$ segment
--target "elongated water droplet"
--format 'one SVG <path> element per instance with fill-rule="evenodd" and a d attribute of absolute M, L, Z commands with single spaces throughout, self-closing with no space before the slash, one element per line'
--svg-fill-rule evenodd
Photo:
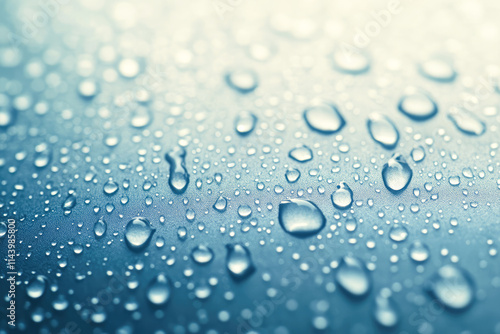
<path fill-rule="evenodd" d="M 226 83 L 233 89 L 239 92 L 244 94 L 249 93 L 256 89 L 258 85 L 258 81 L 257 74 L 253 70 L 247 69 L 240 69 L 238 70 L 233 70 L 227 73 L 225 76 Z"/>
<path fill-rule="evenodd" d="M 289 157 L 298 162 L 306 162 L 312 160 L 313 156 L 312 150 L 308 147 L 304 145 L 293 149 L 289 151 Z"/>
<path fill-rule="evenodd" d="M 341 130 L 345 125 L 345 121 L 338 109 L 335 105 L 326 103 L 322 103 L 308 108 L 304 111 L 304 118 L 307 125 L 313 130 L 325 134 L 332 134 L 337 132 Z"/>
<path fill-rule="evenodd" d="M 438 111 L 438 107 L 435 101 L 427 94 L 421 91 L 414 89 L 409 89 L 407 93 L 401 98 L 398 105 L 398 109 L 404 114 L 414 120 L 419 121 L 423 121 L 431 118 L 436 115 Z"/>
<path fill-rule="evenodd" d="M 146 218 L 138 217 L 133 219 L 127 224 L 125 232 L 125 237 L 128 247 L 133 250 L 138 250 L 142 249 L 147 246 L 151 237 L 155 231 L 151 226 L 150 222 Z"/>
<path fill-rule="evenodd" d="M 386 116 L 382 115 L 378 113 L 372 113 L 369 117 L 367 124 L 369 132 L 373 140 L 383 146 L 384 148 L 391 149 L 395 148 L 398 142 L 399 138 L 399 133 L 396 127 L 392 121 Z"/>
<path fill-rule="evenodd" d="M 449 111 L 448 118 L 451 120 L 458 130 L 465 134 L 469 135 L 478 136 L 482 135 L 486 130 L 486 125 L 473 113 L 461 108 L 454 108 Z"/>
<path fill-rule="evenodd" d="M 370 60 L 367 54 L 363 52 L 354 49 L 349 48 L 339 47 L 333 52 L 332 56 L 332 60 L 334 68 L 338 71 L 344 73 L 354 75 L 358 75 L 364 73 L 368 71 L 370 67 Z"/>
<path fill-rule="evenodd" d="M 252 113 L 248 111 L 243 111 L 238 114 L 238 115 L 235 120 L 235 127 L 236 131 L 239 135 L 244 136 L 250 134 L 254 129 L 257 122 L 257 117 Z"/>
<path fill-rule="evenodd" d="M 154 277 L 151 281 L 148 286 L 147 291 L 147 297 L 149 301 L 153 304 L 157 306 L 165 305 L 169 301 L 171 294 L 171 284 L 169 278 L 165 274 L 161 273 Z"/>
<path fill-rule="evenodd" d="M 389 160 L 383 167 L 382 171 L 382 175 L 383 181 L 387 189 L 394 193 L 399 193 L 406 189 L 410 182 L 412 177 L 413 172 L 404 159 L 401 155 L 396 153 Z"/>
<path fill-rule="evenodd" d="M 35 167 L 39 168 L 43 168 L 47 166 L 51 163 L 52 159 L 52 151 L 48 145 L 44 143 L 37 145 L 35 154 L 34 159 L 34 163 Z"/>
<path fill-rule="evenodd" d="M 399 320 L 398 308 L 390 296 L 387 296 L 383 293 L 381 293 L 376 296 L 373 309 L 373 314 L 374 318 L 378 324 L 384 327 L 389 328 L 396 326 Z"/>
<path fill-rule="evenodd" d="M 411 259 L 416 262 L 422 262 L 426 261 L 429 257 L 430 255 L 430 251 L 428 246 L 424 243 L 420 241 L 416 241 L 411 244 L 411 245 L 409 249 L 409 254 Z"/>
<path fill-rule="evenodd" d="M 344 256 L 341 260 L 336 272 L 336 280 L 341 288 L 354 297 L 363 297 L 369 292 L 371 285 L 369 274 L 363 261 L 352 256 Z"/>
<path fill-rule="evenodd" d="M 439 82 L 451 82 L 455 80 L 457 74 L 451 62 L 447 60 L 442 57 L 433 57 L 427 60 L 426 60 L 419 64 L 419 72 L 425 77 L 432 80 Z"/>
<path fill-rule="evenodd" d="M 226 244 L 227 252 L 226 265 L 232 277 L 237 280 L 242 280 L 250 276 L 255 270 L 255 269 L 249 250 L 244 246 L 240 244 Z"/>
<path fill-rule="evenodd" d="M 455 265 L 445 265 L 439 269 L 430 279 L 428 283 L 428 290 L 445 306 L 454 310 L 462 310 L 468 307 L 472 303 L 475 294 L 473 281 L 469 274 L 463 269 Z"/>
<path fill-rule="evenodd" d="M 77 202 L 77 199 L 75 195 L 74 194 L 70 194 L 65 200 L 62 205 L 62 209 L 65 211 L 69 211 L 74 208 Z"/>
<path fill-rule="evenodd" d="M 208 247 L 204 245 L 199 245 L 192 250 L 191 255 L 192 258 L 196 263 L 201 264 L 206 264 L 213 260 L 214 255 L 213 250 Z"/>
<path fill-rule="evenodd" d="M 97 238 L 99 238 L 103 237 L 106 232 L 107 228 L 107 224 L 103 216 L 94 224 L 94 233 Z"/>
<path fill-rule="evenodd" d="M 348 208 L 352 205 L 353 199 L 353 193 L 349 186 L 344 182 L 340 182 L 340 183 L 341 184 L 337 185 L 337 189 L 332 193 L 331 198 L 333 205 L 338 209 L 344 209 Z"/>
<path fill-rule="evenodd" d="M 42 275 L 38 275 L 36 276 L 30 280 L 26 288 L 27 295 L 31 298 L 36 299 L 42 297 L 45 291 L 47 283 L 47 278 Z"/>
<path fill-rule="evenodd" d="M 7 225 L 4 221 L 1 221 L 0 224 L 0 238 L 3 238 L 6 234 L 8 230 L 8 226 Z"/>
<path fill-rule="evenodd" d="M 169 186 L 173 192 L 177 194 L 181 194 L 185 192 L 189 183 L 189 175 L 185 167 L 185 159 L 186 153 L 184 149 L 180 147 L 176 147 L 165 155 L 166 159 L 170 166 Z"/>
<path fill-rule="evenodd" d="M 10 103 L 9 98 L 8 96 L 4 94 L 0 94 L 0 129 L 9 127 L 10 126 L 15 123 L 16 118 L 16 114 Z"/>
<path fill-rule="evenodd" d="M 324 228 L 326 220 L 321 210 L 313 203 L 309 201 L 300 199 L 291 199 L 289 200 L 283 200 L 279 206 L 279 222 L 282 228 L 288 233 L 297 237 L 308 237 L 316 234 Z"/>

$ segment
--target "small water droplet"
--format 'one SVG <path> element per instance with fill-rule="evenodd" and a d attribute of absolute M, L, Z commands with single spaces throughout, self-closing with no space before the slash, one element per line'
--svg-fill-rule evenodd
<path fill-rule="evenodd" d="M 308 108 L 304 112 L 304 118 L 308 126 L 313 130 L 320 133 L 327 134 L 332 134 L 337 132 L 341 130 L 345 125 L 345 121 L 338 109 L 335 105 L 326 103 L 322 103 Z"/>
<path fill-rule="evenodd" d="M 226 210 L 227 206 L 227 200 L 225 197 L 221 196 L 216 200 L 216 201 L 213 206 L 213 208 L 220 212 L 224 212 Z"/>
<path fill-rule="evenodd" d="M 313 156 L 312 150 L 308 147 L 304 145 L 296 148 L 293 148 L 289 153 L 289 157 L 298 162 L 306 162 L 312 160 Z"/>
<path fill-rule="evenodd" d="M 451 120 L 458 130 L 465 134 L 469 135 L 478 136 L 482 135 L 486 130 L 486 125 L 473 113 L 461 108 L 452 108 L 447 116 Z"/>
<path fill-rule="evenodd" d="M 119 185 L 114 181 L 110 179 L 104 185 L 103 190 L 106 195 L 111 195 L 115 194 L 118 190 L 119 189 Z"/>
<path fill-rule="evenodd" d="M 344 209 L 348 208 L 352 205 L 353 199 L 353 193 L 349 186 L 344 182 L 340 182 L 338 186 L 337 184 L 337 189 L 333 192 L 331 196 L 331 200 L 334 206 L 338 209 Z"/>
<path fill-rule="evenodd" d="M 364 73 L 368 71 L 370 67 L 370 60 L 367 54 L 363 52 L 353 49 L 345 47 L 339 47 L 333 52 L 332 57 L 333 65 L 335 69 L 342 73 L 354 75 L 358 75 Z"/>
<path fill-rule="evenodd" d="M 170 280 L 165 274 L 161 273 L 154 277 L 151 281 L 148 286 L 147 291 L 147 297 L 150 302 L 155 305 L 160 306 L 166 304 L 169 300 L 171 295 L 171 291 Z"/>
<path fill-rule="evenodd" d="M 411 152 L 411 156 L 415 163 L 416 162 L 420 162 L 424 159 L 426 154 L 424 149 L 422 146 L 418 146 L 414 148 L 413 148 Z"/>
<path fill-rule="evenodd" d="M 293 183 L 297 182 L 301 175 L 301 174 L 299 170 L 294 168 L 291 168 L 286 171 L 285 175 L 287 182 L 292 183 Z"/>
<path fill-rule="evenodd" d="M 414 120 L 419 121 L 423 121 L 431 118 L 435 116 L 438 111 L 438 107 L 435 101 L 426 93 L 412 88 L 401 98 L 398 105 L 398 109 L 404 114 Z"/>
<path fill-rule="evenodd" d="M 201 264 L 206 264 L 213 260 L 214 255 L 213 250 L 208 247 L 204 245 L 199 245 L 192 250 L 191 255 L 192 258 L 196 263 Z"/>
<path fill-rule="evenodd" d="M 235 129 L 238 134 L 242 136 L 245 136 L 251 133 L 254 129 L 257 122 L 257 117 L 252 113 L 248 111 L 243 111 L 238 114 L 238 115 L 235 120 Z"/>
<path fill-rule="evenodd" d="M 170 166 L 169 186 L 173 192 L 177 194 L 181 194 L 185 192 L 189 183 L 189 175 L 185 167 L 185 161 L 186 151 L 180 147 L 176 147 L 165 155 L 166 159 Z"/>
<path fill-rule="evenodd" d="M 428 246 L 424 243 L 420 241 L 416 241 L 411 244 L 409 251 L 410 257 L 413 261 L 418 262 L 424 262 L 428 259 L 430 255 L 430 251 Z"/>
<path fill-rule="evenodd" d="M 372 113 L 369 117 L 367 124 L 369 132 L 373 140 L 383 146 L 384 148 L 391 149 L 395 148 L 398 142 L 399 138 L 399 133 L 396 127 L 392 121 L 386 116 L 382 115 L 378 113 Z"/>
<path fill-rule="evenodd" d="M 326 220 L 321 210 L 313 203 L 309 201 L 300 199 L 292 199 L 288 200 L 283 200 L 279 206 L 279 222 L 282 228 L 288 233 L 297 237 L 308 237 L 316 234 L 322 230 L 325 225 Z"/>
<path fill-rule="evenodd" d="M 94 224 L 94 233 L 97 238 L 99 238 L 103 237 L 106 232 L 107 228 L 107 224 L 103 216 Z"/>
<path fill-rule="evenodd" d="M 26 288 L 26 292 L 29 297 L 35 299 L 42 297 L 45 291 L 47 283 L 47 278 L 42 275 L 38 275 L 36 276 L 30 280 Z"/>
<path fill-rule="evenodd" d="M 128 245 L 130 249 L 135 250 L 139 250 L 146 247 L 151 237 L 155 231 L 151 226 L 150 222 L 146 218 L 138 217 L 133 219 L 127 224 L 125 232 L 125 238 Z"/>
<path fill-rule="evenodd" d="M 439 82 L 451 82 L 455 80 L 457 74 L 451 62 L 443 57 L 432 57 L 420 63 L 418 67 L 421 74 L 425 77 L 432 80 Z"/>
<path fill-rule="evenodd" d="M 406 240 L 408 236 L 408 231 L 406 227 L 401 224 L 396 224 L 391 227 L 391 228 L 389 232 L 389 237 L 390 235 L 391 240 L 398 242 L 402 242 Z"/>
<path fill-rule="evenodd" d="M 378 324 L 384 327 L 389 328 L 396 326 L 399 320 L 398 308 L 390 296 L 385 296 L 382 292 L 376 296 L 373 309 L 373 314 L 374 318 Z"/>
<path fill-rule="evenodd" d="M 227 252 L 226 265 L 232 277 L 237 280 L 242 280 L 250 276 L 255 270 L 255 269 L 249 250 L 244 246 L 240 244 L 226 244 Z"/>
<path fill-rule="evenodd" d="M 233 70 L 227 73 L 225 76 L 226 83 L 233 89 L 239 92 L 244 94 L 249 93 L 256 89 L 258 85 L 258 81 L 257 74 L 253 70 L 247 69 L 240 69 L 238 70 Z"/>

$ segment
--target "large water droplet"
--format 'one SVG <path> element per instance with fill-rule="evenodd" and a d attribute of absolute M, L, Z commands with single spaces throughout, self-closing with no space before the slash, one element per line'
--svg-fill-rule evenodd
<path fill-rule="evenodd" d="M 317 234 L 325 225 L 326 220 L 321 210 L 313 203 L 309 201 L 300 199 L 291 199 L 289 200 L 283 200 L 279 206 L 279 222 L 282 228 L 288 233 L 297 237 L 308 237 Z"/>
<path fill-rule="evenodd" d="M 389 160 L 383 167 L 382 171 L 382 175 L 383 181 L 387 189 L 394 193 L 398 193 L 403 191 L 409 184 L 411 180 L 412 176 L 412 170 L 401 155 L 396 153 Z"/>
<path fill-rule="evenodd" d="M 133 219 L 127 224 L 125 232 L 125 238 L 128 245 L 130 249 L 135 250 L 139 250 L 147 246 L 148 243 L 155 230 L 151 226 L 150 222 L 146 218 L 138 217 Z"/>
<path fill-rule="evenodd" d="M 449 111 L 448 117 L 454 124 L 458 130 L 468 135 L 481 136 L 486 130 L 486 125 L 473 113 L 461 108 L 454 108 Z"/>
<path fill-rule="evenodd" d="M 436 115 L 438 111 L 438 107 L 434 100 L 427 94 L 423 92 L 414 89 L 410 89 L 400 100 L 398 105 L 398 109 L 404 114 L 414 120 L 419 121 L 423 121 L 431 118 Z"/>
<path fill-rule="evenodd" d="M 45 276 L 41 275 L 37 275 L 37 276 L 31 279 L 28 284 L 26 288 L 27 295 L 31 298 L 36 299 L 42 297 L 45 291 L 47 283 L 47 279 Z"/>
<path fill-rule="evenodd" d="M 250 134 L 254 129 L 257 122 L 257 117 L 252 113 L 248 111 L 243 111 L 238 114 L 238 115 L 235 120 L 235 126 L 236 132 L 240 135 L 244 136 Z"/>
<path fill-rule="evenodd" d="M 389 235 L 392 241 L 401 242 L 405 241 L 408 236 L 408 231 L 406 227 L 400 224 L 396 224 L 391 227 L 391 228 L 389 232 Z"/>
<path fill-rule="evenodd" d="M 451 62 L 441 57 L 434 57 L 419 63 L 419 72 L 425 77 L 432 80 L 440 82 L 451 82 L 455 80 L 457 74 Z"/>
<path fill-rule="evenodd" d="M 256 89 L 258 85 L 258 81 L 257 74 L 253 70 L 247 69 L 241 69 L 239 70 L 235 70 L 228 72 L 225 76 L 226 83 L 233 89 L 241 93 L 247 93 L 251 92 Z"/>
<path fill-rule="evenodd" d="M 104 185 L 103 189 L 104 193 L 108 195 L 112 195 L 117 192 L 119 188 L 118 184 L 114 181 L 110 179 Z"/>
<path fill-rule="evenodd" d="M 325 134 L 332 134 L 341 130 L 345 124 L 345 121 L 335 105 L 326 103 L 322 103 L 315 106 L 310 107 L 304 111 L 304 118 L 307 125 L 313 130 Z"/>
<path fill-rule="evenodd" d="M 455 265 L 445 265 L 439 269 L 430 279 L 428 283 L 428 287 L 431 293 L 445 306 L 451 309 L 458 310 L 462 310 L 468 307 L 472 303 L 475 294 L 473 280 L 466 271 Z"/>
<path fill-rule="evenodd" d="M 303 146 L 297 147 L 289 151 L 289 157 L 298 162 L 306 162 L 312 160 L 313 156 L 313 154 L 312 150 L 308 147 L 304 145 Z"/>
<path fill-rule="evenodd" d="M 333 52 L 332 56 L 332 60 L 334 68 L 338 71 L 347 74 L 356 75 L 364 73 L 368 71 L 370 67 L 370 60 L 367 54 L 354 49 L 354 48 L 343 47 L 339 47 Z"/>
<path fill-rule="evenodd" d="M 337 185 L 337 189 L 332 193 L 331 198 L 333 205 L 338 209 L 345 209 L 350 207 L 353 201 L 353 193 L 349 186 L 344 182 L 340 182 L 340 183 L 341 184 Z"/>
<path fill-rule="evenodd" d="M 170 280 L 165 274 L 161 273 L 154 277 L 151 281 L 147 289 L 147 297 L 150 302 L 155 305 L 160 306 L 166 304 L 169 300 L 171 295 L 171 291 Z"/>
<path fill-rule="evenodd" d="M 246 278 L 252 274 L 255 270 L 255 269 L 249 250 L 244 246 L 240 244 L 226 244 L 227 252 L 226 265 L 232 277 L 237 280 L 241 280 Z"/>
<path fill-rule="evenodd" d="M 170 166 L 169 186 L 174 193 L 179 194 L 184 193 L 189 183 L 189 175 L 185 167 L 185 161 L 186 151 L 180 147 L 176 147 L 165 155 L 166 159 Z"/>
<path fill-rule="evenodd" d="M 336 280 L 341 288 L 352 296 L 357 297 L 363 297 L 369 292 L 371 285 L 370 277 L 364 263 L 359 259 L 352 256 L 344 256 L 341 261 L 336 272 Z"/>
<path fill-rule="evenodd" d="M 430 251 L 428 246 L 424 243 L 420 241 L 416 241 L 411 244 L 411 245 L 409 249 L 409 254 L 411 259 L 416 262 L 422 262 L 426 261 L 429 257 L 430 255 Z"/>
<path fill-rule="evenodd" d="M 380 144 L 385 148 L 392 149 L 396 146 L 399 139 L 399 133 L 396 127 L 392 121 L 387 117 L 378 113 L 372 113 L 369 117 L 367 124 L 369 132 L 373 140 Z"/>
<path fill-rule="evenodd" d="M 214 255 L 213 250 L 208 247 L 204 245 L 199 245 L 192 250 L 191 255 L 192 258 L 196 263 L 201 264 L 206 264 L 210 262 L 213 259 Z"/>

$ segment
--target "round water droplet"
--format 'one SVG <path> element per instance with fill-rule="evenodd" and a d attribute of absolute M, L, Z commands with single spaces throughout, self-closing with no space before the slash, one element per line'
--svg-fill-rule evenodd
<path fill-rule="evenodd" d="M 443 58 L 439 57 L 434 57 L 420 63 L 418 67 L 421 74 L 425 77 L 432 80 L 440 82 L 451 82 L 455 80 L 457 74 L 451 62 Z"/>
<path fill-rule="evenodd" d="M 326 220 L 321 210 L 312 202 L 300 199 L 291 199 L 282 201 L 279 206 L 279 222 L 282 228 L 288 233 L 297 237 L 308 237 L 316 234 L 324 228 Z"/>
<path fill-rule="evenodd" d="M 406 227 L 400 224 L 396 224 L 391 227 L 391 228 L 389 232 L 389 237 L 390 235 L 391 240 L 398 242 L 402 242 L 406 240 L 408 236 L 408 231 Z"/>
<path fill-rule="evenodd" d="M 151 226 L 150 222 L 146 218 L 138 217 L 133 219 L 127 224 L 125 232 L 125 238 L 128 245 L 130 249 L 135 250 L 139 250 L 147 246 L 148 243 L 155 230 Z"/>
<path fill-rule="evenodd" d="M 252 209 L 247 205 L 242 205 L 238 207 L 238 214 L 241 218 L 245 218 L 249 217 L 252 213 Z"/>
<path fill-rule="evenodd" d="M 225 76 L 226 83 L 233 89 L 241 93 L 249 93 L 256 89 L 258 85 L 258 81 L 257 74 L 253 70 L 247 69 L 242 69 L 238 70 L 229 71 Z"/>
<path fill-rule="evenodd" d="M 389 328 L 396 326 L 399 320 L 398 308 L 390 296 L 386 296 L 381 293 L 375 299 L 373 310 L 373 315 L 376 322 L 380 325 L 384 327 Z"/>
<path fill-rule="evenodd" d="M 138 62 L 133 59 L 128 58 L 121 60 L 118 66 L 119 73 L 124 77 L 127 78 L 133 78 L 137 76 L 140 70 L 140 66 Z"/>
<path fill-rule="evenodd" d="M 181 194 L 185 192 L 189 183 L 189 175 L 185 167 L 185 161 L 186 151 L 180 147 L 176 147 L 166 154 L 166 159 L 170 166 L 169 186 L 173 192 L 177 194 Z"/>
<path fill-rule="evenodd" d="M 399 138 L 399 133 L 396 127 L 391 120 L 387 117 L 378 113 L 372 113 L 369 117 L 367 124 L 369 133 L 373 140 L 383 146 L 384 148 L 391 149 L 395 148 L 398 142 Z"/>
<path fill-rule="evenodd" d="M 101 217 L 94 225 L 94 233 L 97 238 L 99 238 L 103 237 L 106 232 L 107 228 L 107 224 L 103 217 Z"/>
<path fill-rule="evenodd" d="M 149 284 L 147 290 L 147 297 L 150 302 L 155 305 L 160 306 L 165 304 L 169 301 L 171 294 L 171 290 L 170 281 L 166 275 L 161 273 L 154 277 Z"/>
<path fill-rule="evenodd" d="M 411 156 L 415 163 L 416 162 L 422 162 L 425 157 L 425 151 L 423 147 L 422 146 L 418 146 L 414 148 L 413 148 L 411 152 Z"/>
<path fill-rule="evenodd" d="M 454 108 L 448 113 L 448 118 L 451 120 L 458 130 L 465 134 L 469 135 L 478 136 L 482 135 L 486 130 L 486 125 L 474 114 L 464 109 L 458 108 Z"/>
<path fill-rule="evenodd" d="M 352 205 L 353 199 L 353 193 L 349 186 L 344 182 L 342 182 L 338 185 L 337 186 L 337 190 L 336 190 L 332 193 L 331 198 L 333 205 L 338 209 L 344 209 L 348 208 Z"/>
<path fill-rule="evenodd" d="M 326 103 L 315 105 L 310 107 L 304 111 L 304 118 L 308 126 L 313 130 L 320 133 L 327 134 L 332 134 L 337 132 L 341 130 L 345 125 L 345 121 L 335 105 Z"/>
<path fill-rule="evenodd" d="M 289 157 L 298 162 L 306 162 L 312 160 L 313 156 L 312 150 L 308 147 L 304 145 L 293 149 L 289 151 Z"/>
<path fill-rule="evenodd" d="M 340 262 L 336 272 L 336 280 L 342 289 L 354 297 L 363 297 L 369 292 L 371 285 L 370 277 L 364 263 L 359 259 L 352 256 L 344 256 Z"/>
<path fill-rule="evenodd" d="M 387 189 L 394 193 L 399 193 L 406 189 L 410 182 L 412 177 L 412 170 L 408 165 L 403 157 L 399 154 L 394 154 L 389 160 L 383 167 L 382 171 L 382 175 L 383 181 Z"/>
<path fill-rule="evenodd" d="M 112 180 L 108 180 L 104 185 L 104 186 L 103 190 L 106 195 L 111 195 L 115 194 L 118 190 L 119 189 L 119 185 L 115 182 Z"/>
<path fill-rule="evenodd" d="M 226 210 L 227 206 L 227 200 L 225 197 L 221 196 L 216 200 L 216 201 L 213 206 L 213 208 L 220 212 L 224 212 Z"/>
<path fill-rule="evenodd" d="M 367 54 L 354 49 L 355 48 L 346 48 L 342 47 L 335 50 L 332 55 L 332 60 L 334 68 L 338 71 L 344 73 L 354 75 L 358 75 L 364 73 L 368 71 L 370 67 L 370 60 Z"/>
<path fill-rule="evenodd" d="M 424 243 L 420 241 L 416 241 L 411 244 L 411 245 L 409 249 L 409 254 L 411 259 L 416 262 L 422 262 L 426 261 L 429 257 L 430 255 L 430 251 L 428 246 Z"/>
<path fill-rule="evenodd" d="M 147 108 L 141 106 L 136 108 L 132 111 L 131 116 L 130 123 L 132 127 L 140 129 L 146 127 L 152 122 L 153 116 L 152 112 Z"/>
<path fill-rule="evenodd" d="M 98 86 L 96 82 L 94 80 L 86 79 L 79 83 L 78 87 L 78 91 L 79 95 L 85 99 L 91 99 L 97 95 L 98 91 Z"/>
<path fill-rule="evenodd" d="M 468 307 L 472 303 L 475 294 L 474 289 L 474 284 L 472 279 L 466 271 L 455 265 L 445 265 L 439 269 L 430 279 L 428 283 L 429 291 L 445 306 L 454 310 L 462 310 Z"/>
<path fill-rule="evenodd" d="M 255 269 L 249 250 L 244 246 L 240 244 L 226 244 L 227 252 L 226 265 L 228 270 L 233 278 L 237 280 L 241 280 L 246 278 L 250 276 L 255 270 Z"/>
<path fill-rule="evenodd" d="M 238 134 L 242 136 L 244 136 L 250 134 L 254 129 L 257 122 L 257 118 L 253 113 L 246 111 L 244 111 L 239 113 L 235 120 L 235 129 Z"/>
<path fill-rule="evenodd" d="M 42 297 L 45 291 L 47 283 L 47 279 L 46 277 L 41 275 L 37 275 L 37 276 L 31 279 L 28 284 L 26 288 L 26 292 L 29 297 L 35 299 Z"/>
<path fill-rule="evenodd" d="M 192 250 L 191 255 L 192 258 L 196 263 L 201 264 L 206 264 L 213 260 L 214 255 L 213 250 L 208 247 L 204 245 L 199 245 Z"/>
<path fill-rule="evenodd" d="M 427 94 L 423 92 L 414 89 L 410 89 L 407 94 L 403 95 L 399 102 L 398 107 L 399 111 L 414 120 L 419 121 L 423 121 L 431 118 L 436 115 L 438 111 L 438 107 L 435 101 Z"/>
<path fill-rule="evenodd" d="M 292 169 L 288 169 L 285 174 L 286 179 L 289 183 L 293 183 L 297 182 L 301 175 L 300 171 L 298 169 L 290 168 Z"/>

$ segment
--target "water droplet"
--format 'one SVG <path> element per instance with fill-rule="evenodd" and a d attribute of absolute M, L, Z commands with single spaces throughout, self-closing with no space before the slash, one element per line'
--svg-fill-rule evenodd
<path fill-rule="evenodd" d="M 363 297 L 369 292 L 371 285 L 369 275 L 364 263 L 359 259 L 352 256 L 344 256 L 341 260 L 336 273 L 336 280 L 341 288 L 354 297 Z"/>
<path fill-rule="evenodd" d="M 124 77 L 127 78 L 133 78 L 137 76 L 140 70 L 140 66 L 138 62 L 133 59 L 128 58 L 121 60 L 118 66 L 119 73 Z"/>
<path fill-rule="evenodd" d="M 414 148 L 413 148 L 411 152 L 411 156 L 415 163 L 416 162 L 422 162 L 425 157 L 425 151 L 423 147 L 422 146 L 418 146 Z"/>
<path fill-rule="evenodd" d="M 363 52 L 356 50 L 343 47 L 335 49 L 332 55 L 332 59 L 334 68 L 340 72 L 353 75 L 358 75 L 364 73 L 368 71 L 370 67 L 370 60 L 367 54 Z"/>
<path fill-rule="evenodd" d="M 132 127 L 140 129 L 148 126 L 152 121 L 153 117 L 152 113 L 149 109 L 145 107 L 140 106 L 132 110 L 130 123 Z"/>
<path fill-rule="evenodd" d="M 130 249 L 135 250 L 139 250 L 147 246 L 148 243 L 155 230 L 151 226 L 150 222 L 146 218 L 138 217 L 133 219 L 127 224 L 125 232 L 125 238 L 128 245 Z"/>
<path fill-rule="evenodd" d="M 238 114 L 238 115 L 235 120 L 235 127 L 236 131 L 239 135 L 244 136 L 250 134 L 254 129 L 257 122 L 257 117 L 252 113 L 248 111 L 243 111 Z"/>
<path fill-rule="evenodd" d="M 103 217 L 101 217 L 94 225 L 94 233 L 97 238 L 99 238 L 103 237 L 106 232 L 107 228 L 107 224 Z"/>
<path fill-rule="evenodd" d="M 390 296 L 385 296 L 382 292 L 376 296 L 374 304 L 373 313 L 374 318 L 378 324 L 384 327 L 389 328 L 396 326 L 399 320 L 398 308 Z"/>
<path fill-rule="evenodd" d="M 326 103 L 322 103 L 315 106 L 310 107 L 304 111 L 304 118 L 307 125 L 313 130 L 325 134 L 332 134 L 337 132 L 341 130 L 345 125 L 345 121 L 338 109 L 335 105 Z"/>
<path fill-rule="evenodd" d="M 428 283 L 428 290 L 445 306 L 454 310 L 462 310 L 468 307 L 472 303 L 475 294 L 473 280 L 466 271 L 455 265 L 445 265 L 439 269 L 430 279 Z"/>
<path fill-rule="evenodd" d="M 398 109 L 404 114 L 414 120 L 419 121 L 423 121 L 431 118 L 436 115 L 438 111 L 438 107 L 434 100 L 430 97 L 427 93 L 413 89 L 410 89 L 400 100 L 398 105 Z"/>
<path fill-rule="evenodd" d="M 232 277 L 237 280 L 241 280 L 246 278 L 250 276 L 255 270 L 255 269 L 249 250 L 244 246 L 240 244 L 226 244 L 227 252 L 226 265 Z"/>
<path fill-rule="evenodd" d="M 201 264 L 206 264 L 213 260 L 214 255 L 213 250 L 208 247 L 204 245 L 199 245 L 192 250 L 191 255 L 192 258 L 196 263 Z"/>
<path fill-rule="evenodd" d="M 408 231 L 406 227 L 400 224 L 396 224 L 391 227 L 391 228 L 389 232 L 389 237 L 390 235 L 391 240 L 398 242 L 402 242 L 406 240 L 408 236 Z"/>
<path fill-rule="evenodd" d="M 304 145 L 293 149 L 289 151 L 289 157 L 298 162 L 306 162 L 312 160 L 313 156 L 312 150 L 308 147 Z"/>
<path fill-rule="evenodd" d="M 34 159 L 34 163 L 35 167 L 39 168 L 43 168 L 47 166 L 51 163 L 52 159 L 52 151 L 47 144 L 43 143 L 38 145 L 37 145 L 35 154 Z"/>
<path fill-rule="evenodd" d="M 247 205 L 242 205 L 238 207 L 238 214 L 241 218 L 245 218 L 249 217 L 252 213 L 252 209 Z"/>
<path fill-rule="evenodd" d="M 395 148 L 399 139 L 399 133 L 396 127 L 392 121 L 387 117 L 378 113 L 372 113 L 369 117 L 367 124 L 369 132 L 373 140 L 383 146 L 384 148 L 391 149 Z"/>
<path fill-rule="evenodd" d="M 291 168 L 287 170 L 285 174 L 286 180 L 290 183 L 295 183 L 300 178 L 301 174 L 299 170 L 297 169 Z"/>
<path fill-rule="evenodd" d="M 36 299 L 42 297 L 45 291 L 47 283 L 47 279 L 46 277 L 41 275 L 36 276 L 30 280 L 26 288 L 27 295 L 31 298 Z"/>
<path fill-rule="evenodd" d="M 91 99 L 97 95 L 98 91 L 98 86 L 96 82 L 94 80 L 86 79 L 79 83 L 78 88 L 78 92 L 82 98 L 87 99 Z"/>
<path fill-rule="evenodd" d="M 233 89 L 241 93 L 249 93 L 256 89 L 258 85 L 258 81 L 257 74 L 253 70 L 247 69 L 242 69 L 238 70 L 229 71 L 225 76 L 226 83 Z"/>
<path fill-rule="evenodd" d="M 216 201 L 213 206 L 213 208 L 220 212 L 224 212 L 226 210 L 227 206 L 227 200 L 225 197 L 221 196 L 216 200 Z"/>
<path fill-rule="evenodd" d="M 185 192 L 189 183 L 189 175 L 185 167 L 185 161 L 186 151 L 180 147 L 176 147 L 165 155 L 166 159 L 170 166 L 169 186 L 173 192 L 177 194 L 181 194 Z"/>
<path fill-rule="evenodd" d="M 333 205 L 338 209 L 345 209 L 350 207 L 353 201 L 353 193 L 349 186 L 344 182 L 340 182 L 340 183 L 341 184 L 337 185 L 337 189 L 332 193 L 331 198 Z"/>
<path fill-rule="evenodd" d="M 165 274 L 161 273 L 154 277 L 151 281 L 148 286 L 147 291 L 147 297 L 150 302 L 155 305 L 160 306 L 166 304 L 169 300 L 171 295 L 171 291 L 170 280 Z"/>
<path fill-rule="evenodd" d="M 486 130 L 486 125 L 473 113 L 461 108 L 454 108 L 449 111 L 448 117 L 454 124 L 458 130 L 465 134 L 470 135 L 479 136 L 483 134 Z"/>
<path fill-rule="evenodd" d="M 406 161 L 401 155 L 396 153 L 389 160 L 383 167 L 382 171 L 382 175 L 383 181 L 387 189 L 394 193 L 399 193 L 406 189 L 410 182 L 412 177 L 412 171 L 406 162 Z"/>
<path fill-rule="evenodd" d="M 451 62 L 441 57 L 434 57 L 419 63 L 419 72 L 425 77 L 432 80 L 440 82 L 451 82 L 455 80 L 457 74 Z"/>
<path fill-rule="evenodd" d="M 114 194 L 118 191 L 119 187 L 119 186 L 117 183 L 110 179 L 104 184 L 104 188 L 103 189 L 105 194 L 109 195 L 113 195 Z"/>
<path fill-rule="evenodd" d="M 3 238 L 6 234 L 8 230 L 7 224 L 5 222 L 1 221 L 0 224 L 0 238 Z"/>
<path fill-rule="evenodd" d="M 279 222 L 282 228 L 288 233 L 297 237 L 308 237 L 316 234 L 324 228 L 326 220 L 321 210 L 313 203 L 309 201 L 300 199 L 291 199 L 289 200 L 283 200 L 279 206 Z"/>
<path fill-rule="evenodd" d="M 73 209 L 75 206 L 77 202 L 77 199 L 75 195 L 73 194 L 69 194 L 65 200 L 62 205 L 62 209 L 65 211 L 69 211 Z"/>
<path fill-rule="evenodd" d="M 411 244 L 409 251 L 410 257 L 413 261 L 418 262 L 422 262 L 426 261 L 429 257 L 430 255 L 430 251 L 428 246 L 424 243 L 420 241 L 416 241 Z"/>

